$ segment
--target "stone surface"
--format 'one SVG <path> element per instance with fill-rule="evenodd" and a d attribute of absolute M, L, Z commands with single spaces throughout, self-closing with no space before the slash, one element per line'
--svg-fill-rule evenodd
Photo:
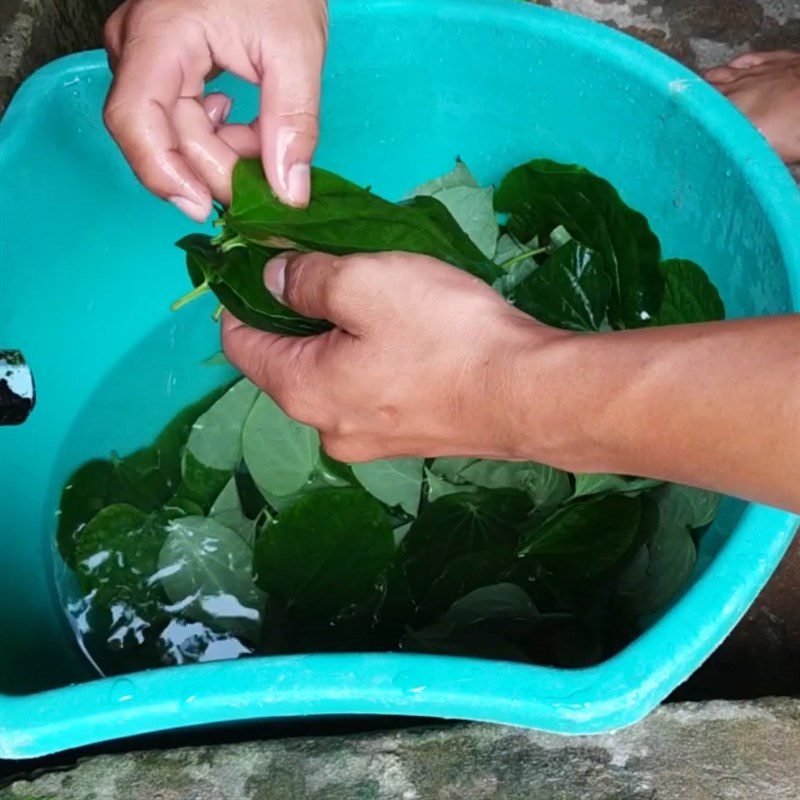
<path fill-rule="evenodd" d="M 16 87 L 37 68 L 62 55 L 100 46 L 102 42 L 102 29 L 106 16 L 119 4 L 119 0 L 2 0 L 0 15 L 0 115 L 2 114 Z"/>
<path fill-rule="evenodd" d="M 800 793 L 800 700 L 770 699 L 755 702 L 679 704 L 661 707 L 640 724 L 612 734 L 589 737 L 563 737 L 497 726 L 461 725 L 346 737 L 302 738 L 102 756 L 84 761 L 69 771 L 53 773 L 0 789 L 0 800 L 612 800 L 796 800 Z"/>
<path fill-rule="evenodd" d="M 800 48 L 800 2 L 796 0 L 533 0 L 540 3 L 583 15 L 625 31 L 664 51 L 695 69 L 706 69 L 747 51 Z"/>

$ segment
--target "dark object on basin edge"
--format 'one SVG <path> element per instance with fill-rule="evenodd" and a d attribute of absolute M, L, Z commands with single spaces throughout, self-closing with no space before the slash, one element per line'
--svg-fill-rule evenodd
<path fill-rule="evenodd" d="M 0 425 L 17 425 L 23 423 L 31 412 L 35 404 L 35 387 L 32 373 L 21 352 L 14 350 L 0 350 Z"/>

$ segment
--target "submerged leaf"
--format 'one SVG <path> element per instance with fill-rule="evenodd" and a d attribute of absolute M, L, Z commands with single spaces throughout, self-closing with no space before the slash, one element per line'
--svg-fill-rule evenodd
<path fill-rule="evenodd" d="M 304 615 L 324 620 L 332 619 L 347 606 L 362 601 L 373 590 L 380 575 L 394 555 L 394 542 L 390 520 L 382 505 L 363 489 L 339 488 L 320 490 L 303 495 L 264 528 L 256 542 L 254 562 L 258 585 L 270 595 Z"/>
<path fill-rule="evenodd" d="M 161 590 L 155 575 L 158 568 L 158 556 L 166 536 L 169 515 L 163 512 L 146 513 L 128 504 L 114 504 L 99 511 L 81 532 L 75 549 L 76 571 L 81 587 L 87 595 L 92 594 L 93 606 L 111 610 L 129 608 L 149 623 L 160 611 Z"/>
<path fill-rule="evenodd" d="M 75 544 L 83 526 L 98 512 L 107 506 L 122 503 L 132 505 L 145 512 L 155 511 L 168 501 L 178 487 L 181 479 L 181 452 L 192 425 L 196 418 L 210 407 L 228 388 L 227 384 L 180 411 L 161 431 L 153 444 L 122 458 L 115 455 L 106 460 L 92 460 L 78 468 L 67 481 L 62 491 L 58 521 L 57 544 L 62 558 L 70 568 L 75 569 Z"/>
<path fill-rule="evenodd" d="M 468 554 L 495 548 L 515 547 L 519 539 L 521 525 L 532 508 L 531 500 L 523 492 L 506 489 L 482 489 L 467 493 L 448 494 L 427 505 L 413 524 L 403 540 L 397 557 L 414 602 L 420 604 L 432 583 L 441 576 L 453 561 Z"/>
<path fill-rule="evenodd" d="M 229 481 L 242 456 L 242 427 L 260 392 L 248 379 L 242 379 L 233 385 L 211 408 L 197 419 L 192 426 L 182 458 L 182 492 L 195 501 L 206 511 L 219 493 Z"/>
<path fill-rule="evenodd" d="M 472 457 L 441 457 L 435 459 L 430 468 L 432 473 L 444 479 L 452 484 L 467 483 L 461 476 L 464 469 L 470 465 L 479 461 L 480 459 Z"/>
<path fill-rule="evenodd" d="M 523 538 L 519 556 L 532 557 L 552 571 L 588 577 L 599 575 L 617 563 L 628 550 L 638 531 L 641 514 L 641 503 L 639 497 L 627 497 L 623 495 L 608 495 L 561 508 L 543 522 L 533 523 Z"/>
<path fill-rule="evenodd" d="M 235 477 L 231 477 L 211 507 L 208 516 L 220 524 L 235 532 L 249 548 L 253 547 L 256 529 L 255 516 L 251 519 L 244 514 Z"/>
<path fill-rule="evenodd" d="M 185 449 L 192 454 L 198 462 L 212 469 L 231 473 L 237 465 L 242 455 L 242 428 L 247 417 L 260 394 L 260 390 L 246 378 L 237 382 L 207 411 L 197 418 L 192 426 Z"/>
<path fill-rule="evenodd" d="M 458 474 L 458 478 L 480 487 L 492 489 L 499 488 L 517 489 L 527 493 L 537 508 L 548 508 L 558 505 L 569 496 L 571 489 L 568 473 L 536 462 L 511 462 L 491 460 L 478 460 L 464 467 Z"/>
<path fill-rule="evenodd" d="M 264 493 L 280 496 L 290 495 L 299 490 L 310 480 L 320 460 L 319 436 L 315 429 L 297 422 L 286 415 L 268 395 L 262 394 L 258 398 L 246 420 L 242 436 L 244 461 L 258 488 Z"/>
<path fill-rule="evenodd" d="M 535 618 L 538 614 L 536 608 L 526 592 L 514 584 L 501 583 L 476 589 L 454 603 L 447 613 L 442 617 L 442 622 L 453 627 L 462 627 L 486 620 L 511 617 L 522 618 Z"/>
<path fill-rule="evenodd" d="M 493 546 L 483 550 L 467 553 L 452 560 L 433 582 L 428 590 L 418 603 L 425 619 L 443 611 L 463 596 L 480 587 L 496 583 L 509 569 L 515 562 L 515 548 L 511 546 Z"/>
<path fill-rule="evenodd" d="M 397 506 L 414 517 L 418 512 L 423 478 L 423 458 L 399 458 L 354 464 L 350 467 L 356 479 L 368 492 L 382 502 L 391 507 Z"/>
<path fill-rule="evenodd" d="M 167 535 L 159 554 L 157 578 L 161 583 L 175 611 L 187 618 L 206 623 L 218 631 L 235 633 L 257 641 L 260 629 L 260 614 L 266 599 L 262 592 L 256 587 L 252 573 L 253 550 L 238 534 L 215 519 L 198 516 L 190 516 L 171 521 L 167 527 Z"/>
<path fill-rule="evenodd" d="M 530 628 L 540 620 L 540 614 L 524 590 L 511 583 L 502 583 L 477 588 L 452 604 L 436 623 L 407 635 L 402 642 L 403 648 L 437 653 L 467 655 L 510 660 L 526 660 L 525 653 L 509 641 L 504 634 Z"/>
<path fill-rule="evenodd" d="M 697 552 L 692 530 L 709 524 L 716 514 L 720 496 L 714 493 L 670 483 L 653 494 L 656 504 L 658 522 L 655 532 L 626 569 L 620 580 L 620 592 L 629 609 L 636 615 L 651 614 L 661 610 L 685 587 L 695 569 Z"/>
<path fill-rule="evenodd" d="M 427 500 L 432 503 L 441 497 L 451 494 L 462 492 L 476 491 L 477 487 L 471 486 L 467 484 L 455 484 L 448 481 L 438 475 L 426 467 L 425 472 L 427 487 Z"/>
<path fill-rule="evenodd" d="M 659 486 L 663 483 L 659 480 L 601 473 L 576 473 L 574 477 L 575 483 L 575 489 L 572 496 L 574 499 L 591 495 L 621 493 L 630 494 L 639 493 Z"/>

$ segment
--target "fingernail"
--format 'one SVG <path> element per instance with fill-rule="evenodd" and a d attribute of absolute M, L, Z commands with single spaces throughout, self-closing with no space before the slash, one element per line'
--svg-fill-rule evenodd
<path fill-rule="evenodd" d="M 267 262 L 264 272 L 264 282 L 266 287 L 275 298 L 282 301 L 285 284 L 285 269 L 289 259 L 283 255 L 279 255 Z"/>
<path fill-rule="evenodd" d="M 304 207 L 308 205 L 310 197 L 310 165 L 305 163 L 295 163 L 289 170 L 287 178 L 287 198 L 290 204 L 297 207 Z"/>
<path fill-rule="evenodd" d="M 225 101 L 218 104 L 213 104 L 208 110 L 208 116 L 212 123 L 216 125 L 220 125 L 226 122 L 232 108 L 232 100 L 228 97 Z"/>
<path fill-rule="evenodd" d="M 172 196 L 167 199 L 172 203 L 181 211 L 192 219 L 198 222 L 205 222 L 210 212 L 210 211 L 194 201 L 181 196 Z"/>

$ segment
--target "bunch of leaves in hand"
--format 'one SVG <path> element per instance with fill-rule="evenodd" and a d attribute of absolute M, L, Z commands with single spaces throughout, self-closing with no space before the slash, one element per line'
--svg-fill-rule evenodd
<path fill-rule="evenodd" d="M 608 182 L 580 167 L 538 159 L 511 169 L 496 189 L 482 188 L 460 160 L 453 171 L 418 188 L 407 202 L 392 203 L 324 169 L 312 169 L 312 200 L 307 210 L 286 207 L 272 194 L 257 160 L 240 160 L 233 173 L 233 204 L 217 220 L 222 232 L 214 238 L 196 233 L 177 243 L 186 251 L 188 272 L 195 287 L 177 306 L 210 289 L 231 313 L 254 328 L 291 335 L 314 335 L 330 328 L 329 322 L 305 318 L 276 301 L 263 285 L 263 265 L 268 258 L 286 249 L 315 250 L 335 254 L 397 250 L 430 255 L 465 270 L 494 286 L 517 307 L 549 325 L 579 331 L 595 331 L 714 320 L 724 318 L 724 308 L 717 292 L 702 269 L 691 261 L 661 259 L 661 247 L 644 216 L 628 207 Z M 497 212 L 507 215 L 505 225 L 498 226 Z"/>
<path fill-rule="evenodd" d="M 168 425 L 153 445 L 123 458 L 89 462 L 74 473 L 63 492 L 57 544 L 85 595 L 75 608 L 92 624 L 94 640 L 122 654 L 109 669 L 264 653 L 324 650 L 405 648 L 565 665 L 593 664 L 637 635 L 642 620 L 671 602 L 695 569 L 697 535 L 715 516 L 718 498 L 712 493 L 626 476 L 569 474 L 540 464 L 456 458 L 404 459 L 348 465 L 335 462 L 322 452 L 316 431 L 292 420 L 244 378 L 191 407 Z M 274 300 L 262 283 L 263 264 L 270 255 L 290 247 L 334 253 L 403 250 L 434 255 L 489 282 L 516 306 L 550 325 L 586 332 L 723 318 L 722 301 L 703 271 L 690 261 L 661 261 L 659 242 L 642 216 L 626 206 L 609 183 L 580 168 L 537 160 L 513 169 L 495 190 L 480 187 L 465 165 L 415 190 L 412 200 L 395 205 L 321 169 L 314 172 L 312 205 L 306 210 L 286 208 L 273 197 L 256 162 L 240 162 L 234 174 L 234 203 L 222 215 L 219 237 L 191 236 L 182 241 L 196 294 L 210 288 L 230 311 L 250 325 L 280 333 L 309 336 L 329 328 L 327 321 L 306 319 Z"/>

